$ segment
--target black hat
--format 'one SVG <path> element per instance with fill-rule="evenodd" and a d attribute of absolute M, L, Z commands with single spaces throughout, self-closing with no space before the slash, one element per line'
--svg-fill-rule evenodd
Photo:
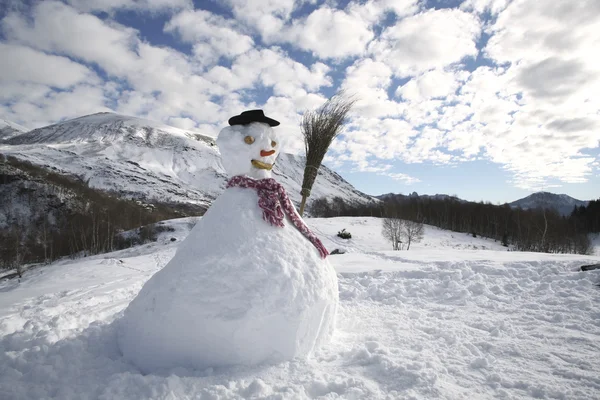
<path fill-rule="evenodd" d="M 234 116 L 229 119 L 229 125 L 245 125 L 249 124 L 253 122 L 261 122 L 266 123 L 272 127 L 277 126 L 281 123 L 265 116 L 263 110 L 257 109 L 259 110 L 252 110 L 244 111 L 239 115 Z"/>

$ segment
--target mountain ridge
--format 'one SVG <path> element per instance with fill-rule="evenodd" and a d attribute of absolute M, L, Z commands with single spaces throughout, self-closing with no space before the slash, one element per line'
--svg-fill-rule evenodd
<path fill-rule="evenodd" d="M 589 204 L 589 200 L 579 200 L 565 194 L 557 194 L 544 191 L 540 191 L 520 199 L 514 201 L 506 204 L 514 208 L 519 207 L 523 209 L 542 208 L 552 208 L 558 211 L 562 215 L 569 215 L 576 206 L 586 206 Z"/>
<path fill-rule="evenodd" d="M 558 194 L 542 191 L 533 193 L 523 198 L 511 202 L 503 203 L 513 208 L 519 207 L 523 209 L 548 208 L 554 209 L 562 215 L 569 215 L 573 210 L 575 206 L 587 206 L 590 200 L 579 200 L 565 194 Z M 426 195 L 420 195 L 415 192 L 409 194 L 390 193 L 374 196 L 383 201 L 394 199 L 404 200 L 412 198 L 423 199 L 445 200 L 446 199 L 462 202 L 471 202 L 454 196 L 444 194 Z"/>
<path fill-rule="evenodd" d="M 112 113 L 96 113 L 36 129 L 19 135 L 0 143 L 0 152 L 61 173 L 78 176 L 92 187 L 119 192 L 124 196 L 151 202 L 153 198 L 163 202 L 192 203 L 205 208 L 224 190 L 227 176 L 220 162 L 220 154 L 213 137 L 173 127 L 149 120 Z M 312 192 L 311 200 L 321 197 L 341 197 L 349 203 L 366 203 L 378 200 L 357 190 L 338 174 L 323 165 Z M 300 201 L 300 190 L 305 162 L 303 156 L 281 153 L 273 171 L 274 175 L 284 186 L 295 203 Z"/>
<path fill-rule="evenodd" d="M 29 131 L 29 129 L 25 127 L 8 120 L 0 118 L 0 144 L 2 141 L 10 139 L 14 137 L 22 134 Z"/>

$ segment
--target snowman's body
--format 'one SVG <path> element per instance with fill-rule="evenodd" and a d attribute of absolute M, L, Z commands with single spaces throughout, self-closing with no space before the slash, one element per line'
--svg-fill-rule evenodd
<path fill-rule="evenodd" d="M 331 265 L 321 257 L 315 246 L 298 231 L 286 216 L 284 228 L 271 225 L 263 220 L 263 211 L 258 205 L 258 195 L 254 189 L 233 187 L 228 189 L 216 200 L 180 246 L 174 258 L 148 281 L 126 310 L 119 329 L 119 344 L 124 356 L 145 372 L 174 367 L 204 368 L 231 365 L 247 365 L 306 357 L 329 339 L 333 329 L 338 299 L 337 278 Z M 223 153 L 238 139 L 244 143 L 244 130 L 232 129 L 240 137 L 222 132 L 219 145 Z M 256 144 L 260 136 L 268 136 L 268 142 L 275 143 L 273 130 L 264 124 L 253 130 Z M 265 177 L 265 169 L 245 174 L 259 179 Z M 261 158 L 264 163 L 273 162 L 277 154 Z M 224 157 L 232 154 L 223 154 L 224 166 L 230 171 Z"/>

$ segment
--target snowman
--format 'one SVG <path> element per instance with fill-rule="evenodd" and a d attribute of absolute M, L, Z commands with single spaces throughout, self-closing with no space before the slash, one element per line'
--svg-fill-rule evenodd
<path fill-rule="evenodd" d="M 338 300 L 338 289 L 335 271 L 326 259 L 327 251 L 298 214 L 281 185 L 271 178 L 271 171 L 280 151 L 280 141 L 273 127 L 280 123 L 265 116 L 262 110 L 249 110 L 231 118 L 217 138 L 224 168 L 231 177 L 223 194 L 219 196 L 181 244 L 172 260 L 149 280 L 125 311 L 118 329 L 118 342 L 124 357 L 145 373 L 178 367 L 199 369 L 236 365 L 254 365 L 308 357 L 329 340 L 333 330 Z"/>

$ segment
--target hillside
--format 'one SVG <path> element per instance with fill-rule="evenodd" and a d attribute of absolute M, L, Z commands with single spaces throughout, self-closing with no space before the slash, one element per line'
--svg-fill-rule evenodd
<path fill-rule="evenodd" d="M 589 202 L 576 199 L 565 194 L 556 194 L 548 192 L 536 192 L 524 198 L 508 203 L 513 208 L 519 207 L 523 209 L 548 208 L 557 210 L 562 215 L 570 215 L 575 206 L 587 206 Z"/>
<path fill-rule="evenodd" d="M 119 192 L 123 196 L 137 198 L 149 202 L 155 201 L 188 203 L 206 208 L 224 188 L 226 177 L 214 139 L 204 135 L 171 127 L 151 121 L 110 113 L 100 113 L 74 119 L 31 131 L 13 138 L 0 145 L 0 153 L 13 156 L 62 173 L 78 176 L 92 187 Z M 364 203 L 376 200 L 358 191 L 336 173 L 323 166 L 312 192 L 311 200 L 320 197 L 341 197 L 349 203 Z M 303 157 L 281 153 L 273 173 L 285 187 L 294 202 L 299 203 L 304 164 Z"/>
<path fill-rule="evenodd" d="M 6 157 L 0 154 L 0 244 L 0 269 L 18 267 L 30 263 L 46 263 L 65 256 L 89 255 L 101 253 L 130 246 L 131 242 L 120 238 L 118 234 L 122 231 L 147 225 L 160 220 L 189 214 L 185 208 L 161 204 L 144 204 L 143 202 L 124 199 L 90 187 L 76 177 L 58 174 L 12 157 Z M 151 229 L 144 229 L 145 239 L 152 236 Z"/>
<path fill-rule="evenodd" d="M 162 234 L 157 242 L 112 253 L 75 260 L 65 260 L 27 271 L 21 280 L 0 281 L 0 385 L 5 399 L 178 399 L 189 398 L 225 400 L 247 398 L 439 399 L 548 398 L 586 400 L 598 397 L 599 343 L 596 305 L 600 300 L 600 271 L 577 272 L 579 265 L 600 262 L 600 257 L 511 252 L 492 241 L 427 227 L 423 241 L 409 251 L 391 251 L 380 233 L 381 221 L 376 218 L 353 218 L 307 219 L 307 223 L 322 239 L 328 249 L 344 247 L 348 253 L 327 258 L 338 272 L 340 300 L 334 341 L 308 361 L 299 360 L 273 365 L 195 370 L 178 368 L 159 374 L 143 374 L 121 356 L 116 343 L 116 329 L 123 310 L 149 278 L 167 264 L 193 224 L 193 219 L 164 221 L 173 230 Z M 334 236 L 344 227 L 354 236 L 349 242 Z"/>
<path fill-rule="evenodd" d="M 20 125 L 4 119 L 0 119 L 0 142 L 10 139 L 28 131 L 29 129 Z"/>

